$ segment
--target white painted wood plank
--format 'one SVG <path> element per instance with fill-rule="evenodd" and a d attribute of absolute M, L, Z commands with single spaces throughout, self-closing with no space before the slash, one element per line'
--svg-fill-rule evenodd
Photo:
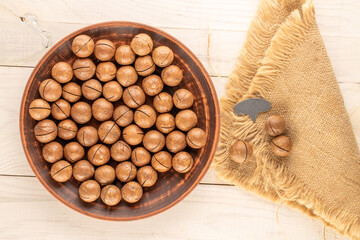
<path fill-rule="evenodd" d="M 183 202 L 166 212 L 149 219 L 127 223 L 105 222 L 83 216 L 66 207 L 52 197 L 35 178 L 0 177 L 0 239 L 32 239 L 36 236 L 41 239 L 71 239 L 75 237 L 82 239 L 108 239 L 112 238 L 133 239 L 264 239 L 322 239 L 323 227 L 319 222 L 310 219 L 296 211 L 283 207 L 279 211 L 279 218 L 282 228 L 275 221 L 276 206 L 240 189 L 228 186 L 200 185 Z M 67 34 L 79 28 L 95 22 L 114 20 L 126 20 L 143 22 L 161 28 L 178 38 L 197 55 L 211 74 L 217 75 L 211 71 L 206 55 L 208 28 L 212 28 L 211 41 L 211 63 L 217 74 L 228 75 L 241 48 L 249 25 L 257 7 L 257 1 L 249 0 L 229 1 L 172 1 L 170 5 L 168 1 L 124 1 L 106 0 L 101 3 L 82 0 L 17 1 L 3 0 L 0 4 L 0 65 L 34 66 L 45 52 L 41 37 L 19 19 L 27 14 L 36 16 L 39 27 L 49 33 L 52 45 Z M 358 142 L 360 138 L 360 127 L 356 127 L 360 121 L 360 87 L 359 82 L 360 67 L 360 2 L 356 0 L 315 0 L 318 23 L 337 76 Z M 31 68 L 12 68 L 0 67 L 0 147 L 0 174 L 21 175 L 33 175 L 22 152 L 18 127 L 18 116 L 21 97 L 26 81 L 32 70 Z M 226 78 L 213 78 L 218 94 L 222 95 Z M 332 230 L 326 229 L 326 239 L 348 239 L 340 236 Z M 202 183 L 215 183 L 213 172 L 209 171 Z"/>
<path fill-rule="evenodd" d="M 313 220 L 294 210 L 283 207 L 279 207 L 279 222 L 281 226 L 277 224 L 276 217 L 277 205 L 261 199 L 252 194 L 231 186 L 216 186 L 200 185 L 182 202 L 165 212 L 151 218 L 132 222 L 111 222 L 99 220 L 84 216 L 70 209 L 58 201 L 47 192 L 36 179 L 24 177 L 0 177 L 0 239 L 47 239 L 88 239 L 111 239 L 115 238 L 128 239 L 257 239 L 290 239 L 294 240 L 313 239 L 322 239 L 323 231 L 323 226 L 320 222 Z M 327 228 L 326 233 L 326 240 L 332 240 L 336 239 L 341 240 L 349 239 L 339 235 L 334 230 Z"/>
<path fill-rule="evenodd" d="M 182 1 L 178 0 L 169 2 L 165 0 L 152 1 L 150 4 L 145 0 L 123 1 L 109 0 L 100 2 L 83 0 L 74 2 L 69 0 L 63 1 L 58 1 L 54 0 L 45 2 L 41 1 L 13 1 L 2 1 L 1 7 L 13 15 L 19 17 L 28 14 L 33 14 L 43 21 L 50 19 L 59 23 L 93 23 L 105 21 L 116 21 L 120 20 L 141 22 L 162 27 L 166 27 L 170 26 L 180 28 L 184 28 L 197 29 L 201 28 L 206 29 L 210 24 L 219 29 L 233 29 L 246 31 L 252 16 L 258 5 L 257 1 L 251 1 L 247 0 L 235 1 L 228 0 L 220 2 L 215 0 L 209 1 L 204 0 L 196 1 Z"/>
<path fill-rule="evenodd" d="M 82 23 L 87 24 L 105 21 L 116 21 L 120 20 L 141 22 L 160 27 L 169 27 L 199 29 L 207 29 L 210 25 L 213 29 L 226 30 L 247 31 L 248 27 L 257 8 L 258 1 L 250 0 L 225 0 L 221 1 L 211 0 L 189 0 L 185 1 L 179 0 L 172 1 L 160 0 L 148 2 L 147 0 L 105 0 L 100 3 L 96 1 L 78 0 L 79 1 L 64 0 L 60 1 L 54 0 L 43 1 L 39 0 L 30 1 L 22 0 L 15 1 L 11 0 L 3 0 L 0 6 L 3 10 L 8 12 L 15 17 L 19 17 L 29 14 L 35 15 L 39 21 L 46 21 L 50 20 L 59 23 Z M 354 35 L 354 28 L 358 28 L 360 23 L 356 21 L 360 10 L 360 3 L 356 0 L 314 0 L 317 14 L 322 26 L 325 27 L 334 34 L 341 34 Z"/>
<path fill-rule="evenodd" d="M 185 28 L 179 28 L 175 23 L 164 26 L 157 24 L 154 17 L 146 11 L 141 15 L 133 13 L 133 15 L 145 20 L 151 20 L 150 24 L 161 28 L 178 38 L 196 54 L 212 76 L 218 75 L 227 76 L 232 68 L 245 39 L 248 22 L 244 23 L 240 19 L 251 19 L 250 13 L 254 14 L 256 9 L 239 10 L 237 18 L 233 12 L 233 8 L 228 5 L 224 4 L 217 14 L 210 14 L 202 19 L 193 19 L 193 28 L 205 21 L 209 22 L 208 26 L 197 29 Z M 356 17 L 360 14 L 359 1 L 345 0 L 342 5 L 337 1 L 328 1 L 318 0 L 317 13 L 319 26 L 329 54 L 340 82 L 360 82 L 359 78 L 353 76 L 360 76 L 360 53 L 360 24 Z M 40 35 L 25 23 L 20 21 L 19 17 L 25 14 L 23 8 L 27 7 L 27 2 L 17 7 L 18 1 L 5 1 L 0 9 L 0 20 L 2 24 L 0 28 L 1 35 L 0 42 L 0 65 L 33 66 L 37 63 L 46 51 L 43 40 Z M 63 16 L 64 21 L 57 22 L 56 13 L 53 18 L 49 17 L 47 9 L 53 6 L 52 1 L 42 2 L 38 8 L 30 7 L 26 13 L 35 15 L 39 27 L 49 35 L 50 46 L 73 31 L 94 22 L 87 18 L 88 13 L 78 12 L 79 20 L 69 24 L 66 19 L 74 16 L 68 16 L 66 11 Z M 216 29 L 211 23 L 212 19 L 222 15 L 224 10 L 233 20 L 223 25 L 224 29 Z M 207 55 L 208 27 L 212 28 L 210 49 L 211 63 L 214 69 L 210 69 Z M 186 26 L 187 15 L 176 15 L 167 17 L 171 20 L 175 18 Z M 239 3 L 248 6 L 249 0 L 232 3 L 235 10 Z M 16 8 L 19 13 L 14 14 L 9 9 Z M 59 2 L 57 9 L 61 9 L 63 2 Z M 99 6 L 100 9 L 105 8 L 106 4 Z M 111 17 L 111 10 L 106 16 Z M 232 26 L 232 29 L 227 29 L 226 26 Z M 208 8 L 216 7 L 210 4 Z M 196 10 L 181 10 L 192 12 Z M 38 6 L 35 2 L 32 6 Z"/>

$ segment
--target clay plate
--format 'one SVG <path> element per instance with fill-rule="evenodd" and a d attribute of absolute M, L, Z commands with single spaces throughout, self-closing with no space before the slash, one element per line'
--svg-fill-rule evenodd
<path fill-rule="evenodd" d="M 92 217 L 109 220 L 122 221 L 135 220 L 151 216 L 167 209 L 184 199 L 199 183 L 207 171 L 212 161 L 218 143 L 220 123 L 219 108 L 216 93 L 210 77 L 197 57 L 182 43 L 170 35 L 156 28 L 134 22 L 105 22 L 86 27 L 72 33 L 57 43 L 47 52 L 34 69 L 26 85 L 22 100 L 20 112 L 20 130 L 23 147 L 27 159 L 36 176 L 48 191 L 64 204 L 79 212 Z M 184 78 L 179 87 L 187 88 L 194 94 L 195 98 L 193 109 L 199 117 L 198 127 L 207 131 L 207 142 L 204 148 L 195 151 L 187 148 L 194 158 L 194 166 L 188 174 L 179 174 L 172 170 L 159 176 L 158 182 L 153 187 L 145 189 L 143 198 L 135 204 L 128 204 L 123 201 L 115 207 L 108 207 L 101 202 L 100 198 L 95 203 L 85 203 L 78 196 L 79 184 L 74 178 L 65 183 L 56 183 L 49 174 L 50 164 L 43 159 L 41 151 L 43 145 L 36 140 L 33 131 L 36 121 L 32 119 L 28 113 L 28 109 L 32 100 L 40 97 L 38 90 L 41 81 L 51 77 L 51 69 L 54 64 L 60 61 L 65 61 L 72 64 L 76 57 L 71 50 L 71 44 L 75 36 L 82 34 L 86 34 L 92 37 L 94 41 L 101 39 L 108 39 L 114 42 L 117 47 L 123 44 L 129 44 L 132 38 L 139 33 L 146 33 L 154 40 L 154 47 L 161 45 L 169 46 L 173 51 L 175 56 L 173 64 L 177 65 L 183 70 Z M 99 122 L 92 120 L 87 125 L 99 126 Z M 167 88 L 166 91 L 173 93 L 176 89 Z M 151 103 L 152 99 L 148 97 L 147 102 Z M 120 188 L 122 183 L 116 182 Z M 116 105 L 123 104 L 120 100 Z M 142 77 L 137 83 L 141 83 Z M 161 73 L 159 68 L 157 74 Z M 92 59 L 96 61 L 92 54 Z M 75 81 L 81 84 L 79 80 Z"/>

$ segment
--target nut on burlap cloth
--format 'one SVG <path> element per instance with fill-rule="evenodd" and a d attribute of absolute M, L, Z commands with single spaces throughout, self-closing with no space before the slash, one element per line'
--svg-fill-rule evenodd
<path fill-rule="evenodd" d="M 360 238 L 360 155 L 349 118 L 344 106 L 343 99 L 315 19 L 314 7 L 312 0 L 262 0 L 255 18 L 250 27 L 245 44 L 227 84 L 226 93 L 221 100 L 221 132 L 219 146 L 214 162 L 217 175 L 223 179 L 273 201 L 298 209 L 312 217 L 320 219 L 326 224 L 353 238 Z M 269 144 L 271 140 L 264 128 L 266 118 L 275 114 L 283 116 L 287 124 L 285 135 L 293 140 L 293 148 L 289 157 L 277 158 L 270 150 Z M 272 109 L 265 113 L 260 113 L 255 123 L 247 116 L 238 116 L 233 113 L 233 108 L 236 103 L 252 97 L 264 98 L 272 103 Z M 239 139 L 248 141 L 252 144 L 254 151 L 253 158 L 244 164 L 234 163 L 229 156 L 229 149 L 234 142 Z"/>

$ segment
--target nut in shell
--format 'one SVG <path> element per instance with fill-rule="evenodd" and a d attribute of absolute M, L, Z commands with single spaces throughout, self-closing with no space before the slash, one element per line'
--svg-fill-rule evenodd
<path fill-rule="evenodd" d="M 154 109 L 148 105 L 143 105 L 141 106 L 135 110 L 134 116 L 134 120 L 137 125 L 142 128 L 148 128 L 152 127 L 155 123 L 156 119 L 156 113 Z"/>
<path fill-rule="evenodd" d="M 95 171 L 94 167 L 89 161 L 85 160 L 81 160 L 77 162 L 76 162 L 73 167 L 73 176 L 77 181 L 82 182 L 91 179 L 93 176 Z"/>
<path fill-rule="evenodd" d="M 230 156 L 232 160 L 238 163 L 244 163 L 249 159 L 252 157 L 253 149 L 250 143 L 246 142 L 248 141 L 238 140 L 240 141 L 237 141 L 231 146 L 230 151 Z"/>
<path fill-rule="evenodd" d="M 193 158 L 189 153 L 185 152 L 179 152 L 173 157 L 172 161 L 172 165 L 175 171 L 179 172 L 180 173 L 186 173 L 190 171 L 194 163 Z"/>
<path fill-rule="evenodd" d="M 165 137 L 163 134 L 156 130 L 151 130 L 144 135 L 143 142 L 144 147 L 151 152 L 155 153 L 160 151 L 164 148 L 165 144 Z"/>
<path fill-rule="evenodd" d="M 62 160 L 59 161 L 53 164 L 50 170 L 50 174 L 53 179 L 58 182 L 65 182 L 69 180 L 71 178 L 72 174 L 72 168 L 71 164 L 66 161 Z"/>
<path fill-rule="evenodd" d="M 118 164 L 115 171 L 116 171 L 116 176 L 119 181 L 124 182 L 128 182 L 133 180 L 134 179 L 135 179 L 137 171 L 136 166 L 132 163 L 128 161 L 126 161 Z"/>
<path fill-rule="evenodd" d="M 70 117 L 71 111 L 71 107 L 70 103 L 63 99 L 59 99 L 51 105 L 51 115 L 57 120 L 63 120 Z"/>
<path fill-rule="evenodd" d="M 134 115 L 133 110 L 132 110 L 125 105 L 119 105 L 115 110 L 113 114 L 113 120 L 121 127 L 125 127 L 132 123 L 134 118 Z"/>
<path fill-rule="evenodd" d="M 143 141 L 144 133 L 141 128 L 134 124 L 132 124 L 128 126 L 123 130 L 123 137 L 126 142 L 130 145 L 137 145 L 141 143 Z"/>
<path fill-rule="evenodd" d="M 45 101 L 42 99 L 36 99 L 32 101 L 29 107 L 29 113 L 31 117 L 35 120 L 39 121 L 44 119 L 48 117 L 50 115 L 51 109 L 49 103 Z"/>
<path fill-rule="evenodd" d="M 36 124 L 34 128 L 34 133 L 37 140 L 42 143 L 47 143 L 53 141 L 57 136 L 57 127 L 55 123 L 51 120 L 47 119 L 44 119 Z"/>
<path fill-rule="evenodd" d="M 41 98 L 42 98 L 48 102 L 53 102 L 57 100 L 61 97 L 62 92 L 62 88 L 60 84 L 56 81 L 52 79 L 47 79 L 42 82 L 41 83 L 39 87 L 39 91 Z"/>
<path fill-rule="evenodd" d="M 100 190 L 101 190 L 100 186 L 96 181 L 92 180 L 87 180 L 80 185 L 79 190 L 79 195 L 82 200 L 86 202 L 93 202 L 97 200 L 99 198 L 100 194 Z"/>
<path fill-rule="evenodd" d="M 115 56 L 116 61 L 121 65 L 128 65 L 132 64 L 135 60 L 135 54 L 129 45 L 121 45 L 116 49 Z"/>
<path fill-rule="evenodd" d="M 53 163 L 62 159 L 63 157 L 63 146 L 59 143 L 54 141 L 44 145 L 44 146 L 42 149 L 42 155 L 45 160 L 50 163 Z"/>
<path fill-rule="evenodd" d="M 118 141 L 112 145 L 110 150 L 111 152 L 111 158 L 116 161 L 120 162 L 128 160 L 130 157 L 132 152 L 131 148 L 126 142 L 122 141 Z"/>
<path fill-rule="evenodd" d="M 90 36 L 82 34 L 75 37 L 72 43 L 72 50 L 75 55 L 81 58 L 89 57 L 93 52 L 94 50 L 94 42 Z"/>
<path fill-rule="evenodd" d="M 67 161 L 74 163 L 84 158 L 85 152 L 84 148 L 77 142 L 69 142 L 71 143 L 67 143 L 64 147 L 64 156 Z"/>
<path fill-rule="evenodd" d="M 141 167 L 137 172 L 137 179 L 141 186 L 144 187 L 152 187 L 157 181 L 158 175 L 157 177 L 157 172 L 150 166 L 143 166 L 145 167 Z"/>
<path fill-rule="evenodd" d="M 170 170 L 172 166 L 172 155 L 164 150 L 153 155 L 151 160 L 151 164 L 154 169 L 159 172 L 166 172 Z"/>
<path fill-rule="evenodd" d="M 71 116 L 74 121 L 80 124 L 84 124 L 90 121 L 92 114 L 91 108 L 89 104 L 85 102 L 78 102 L 74 104 L 71 109 Z"/>
<path fill-rule="evenodd" d="M 138 147 L 134 149 L 131 154 L 131 159 L 135 166 L 140 167 L 147 165 L 150 161 L 151 157 L 151 154 L 143 147 Z"/>
<path fill-rule="evenodd" d="M 187 145 L 186 143 L 186 139 L 185 134 L 181 132 L 176 130 L 168 134 L 166 138 L 166 146 L 169 151 L 173 153 L 176 153 L 185 149 Z"/>
<path fill-rule="evenodd" d="M 144 33 L 139 33 L 141 34 L 137 34 L 132 40 L 130 45 L 132 49 L 136 54 L 140 56 L 144 56 L 148 54 L 152 51 L 153 47 L 153 42 L 150 36 Z"/>
<path fill-rule="evenodd" d="M 109 165 L 104 165 L 99 167 L 95 170 L 94 179 L 101 185 L 107 185 L 113 183 L 115 179 L 115 172 L 114 168 Z"/>
<path fill-rule="evenodd" d="M 98 129 L 98 134 L 101 141 L 107 144 L 112 144 L 114 143 L 119 139 L 121 135 L 121 131 L 117 124 L 115 122 L 111 121 L 108 121 L 101 123 Z"/>
<path fill-rule="evenodd" d="M 96 69 L 96 67 L 92 60 L 88 58 L 84 58 L 86 59 L 76 59 L 73 64 L 73 71 L 76 78 L 83 81 L 90 79 L 94 76 Z"/>
<path fill-rule="evenodd" d="M 141 186 L 138 182 L 133 181 L 126 183 L 123 187 L 121 191 L 122 191 L 122 197 L 126 202 L 131 203 L 135 203 L 139 201 L 142 197 L 143 193 L 143 190 Z"/>
<path fill-rule="evenodd" d="M 98 141 L 98 135 L 97 130 L 95 127 L 89 126 L 85 126 L 81 128 L 80 128 L 77 134 L 77 139 L 80 144 L 85 147 L 90 147 L 97 143 Z"/>
<path fill-rule="evenodd" d="M 114 185 L 106 185 L 101 191 L 101 198 L 103 202 L 104 203 L 109 206 L 114 206 L 118 204 L 121 200 L 121 192 L 119 188 Z"/>
<path fill-rule="evenodd" d="M 96 144 L 89 149 L 87 155 L 87 159 L 95 166 L 100 166 L 106 164 L 110 159 L 110 151 L 108 147 L 102 144 Z"/>

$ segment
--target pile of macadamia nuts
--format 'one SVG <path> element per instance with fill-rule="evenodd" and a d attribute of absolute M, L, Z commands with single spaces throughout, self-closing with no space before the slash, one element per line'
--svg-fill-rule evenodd
<path fill-rule="evenodd" d="M 90 36 L 80 35 L 73 39 L 72 51 L 78 57 L 73 63 L 59 62 L 52 67 L 51 78 L 43 80 L 39 87 L 40 98 L 32 101 L 29 107 L 29 113 L 34 120 L 38 121 L 34 129 L 35 138 L 43 145 L 42 152 L 44 160 L 52 164 L 50 174 L 56 182 L 65 182 L 72 178 L 80 182 L 79 195 L 84 202 L 93 202 L 100 198 L 107 206 L 116 206 L 122 199 L 129 203 L 136 203 L 142 198 L 143 188 L 152 187 L 158 181 L 158 173 L 164 173 L 172 168 L 179 173 L 189 173 L 195 161 L 189 151 L 202 148 L 207 140 L 205 131 L 197 127 L 198 117 L 192 109 L 194 97 L 190 90 L 177 87 L 183 79 L 183 72 L 178 66 L 172 65 L 174 58 L 174 52 L 167 46 L 154 46 L 152 39 L 146 33 L 140 33 L 132 39 L 130 45 L 115 46 L 111 40 L 103 39 L 94 42 Z M 171 88 L 176 88 L 172 95 L 167 91 Z M 156 75 L 156 69 L 162 74 Z"/>
<path fill-rule="evenodd" d="M 283 135 L 287 126 L 283 117 L 279 115 L 273 115 L 268 117 L 265 123 L 265 129 L 268 134 L 272 137 L 274 137 L 270 143 L 270 149 L 276 156 L 281 157 L 285 157 L 289 155 L 292 149 L 293 144 L 289 137 Z M 230 158 L 235 162 L 242 164 L 246 163 L 251 158 L 253 153 L 253 149 L 252 145 L 248 142 L 243 140 L 237 140 L 230 148 Z"/>

